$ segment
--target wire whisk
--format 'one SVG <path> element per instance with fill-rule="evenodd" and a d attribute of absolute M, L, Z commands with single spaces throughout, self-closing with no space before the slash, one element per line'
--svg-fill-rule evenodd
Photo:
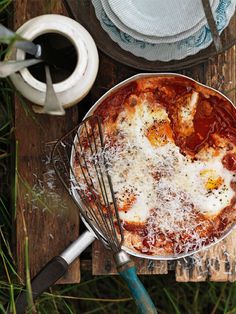
<path fill-rule="evenodd" d="M 112 184 L 112 179 L 109 173 L 106 146 L 104 142 L 101 120 L 98 116 L 92 115 L 84 120 L 82 123 L 58 141 L 54 148 L 52 155 L 52 159 L 55 170 L 63 184 L 74 200 L 86 225 L 107 248 L 112 250 L 114 254 L 114 259 L 116 263 L 118 271 L 125 280 L 138 307 L 140 313 L 157 313 L 154 305 L 150 297 L 137 276 L 135 267 L 128 254 L 121 249 L 124 237 L 117 207 L 115 195 Z"/>

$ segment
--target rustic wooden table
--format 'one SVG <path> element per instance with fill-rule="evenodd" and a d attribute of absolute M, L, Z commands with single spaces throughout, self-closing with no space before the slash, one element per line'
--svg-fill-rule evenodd
<path fill-rule="evenodd" d="M 79 231 L 79 220 L 78 213 L 72 202 L 65 194 L 57 179 L 50 161 L 50 153 L 55 141 L 76 125 L 83 117 L 87 111 L 101 95 L 117 83 L 139 72 L 139 71 L 123 65 L 100 52 L 100 66 L 96 81 L 89 95 L 77 105 L 67 110 L 65 117 L 54 117 L 42 115 L 34 116 L 29 106 L 29 111 L 25 111 L 22 101 L 18 97 L 15 101 L 15 126 L 18 155 L 17 161 L 18 181 L 18 187 L 16 221 L 16 252 L 19 274 L 24 278 L 25 254 L 25 240 L 27 235 L 29 242 L 29 256 L 31 276 L 34 276 L 47 261 L 59 253 L 72 241 L 78 237 Z M 143 260 L 134 258 L 140 274 L 166 274 L 170 271 L 175 271 L 177 281 L 234 281 L 236 277 L 236 250 L 235 231 L 223 241 L 207 250 L 194 256 L 171 263 L 164 261 Z M 226 93 L 228 97 L 234 102 L 236 101 L 236 57 L 235 46 L 226 52 L 201 64 L 180 72 Z M 66 10 L 61 0 L 40 1 L 34 0 L 17 0 L 13 2 L 14 7 L 13 24 L 15 29 L 31 18 L 42 14 L 53 13 L 68 15 Z M 110 254 L 106 253 L 100 243 L 95 242 L 92 251 L 92 270 L 95 275 L 113 274 L 116 272 Z M 68 272 L 60 282 L 65 283 L 76 283 L 80 281 L 80 272 L 87 264 L 77 259 L 73 264 Z M 231 24 L 231 31 L 236 32 L 236 17 Z M 79 0 L 71 1 L 77 5 Z"/>

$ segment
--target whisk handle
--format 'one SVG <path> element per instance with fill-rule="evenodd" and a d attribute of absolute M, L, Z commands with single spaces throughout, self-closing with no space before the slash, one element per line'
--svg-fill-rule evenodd
<path fill-rule="evenodd" d="M 127 268 L 119 272 L 122 278 L 125 280 L 134 300 L 138 308 L 139 313 L 144 314 L 157 314 L 157 311 L 148 293 L 139 279 L 136 273 L 136 268 L 133 266 L 129 267 L 128 265 L 129 268 Z"/>
<path fill-rule="evenodd" d="M 55 257 L 49 261 L 31 281 L 31 286 L 33 301 L 51 286 L 60 278 L 61 278 L 68 269 L 70 264 L 95 240 L 94 234 L 89 231 L 85 231 L 82 235 L 69 245 L 60 255 Z M 26 289 L 21 291 L 16 300 L 16 313 L 21 314 L 25 313 L 28 303 L 28 295 Z"/>
<path fill-rule="evenodd" d="M 32 294 L 33 300 L 34 300 L 45 291 L 52 285 L 60 278 L 62 277 L 67 270 L 69 265 L 68 264 L 62 257 L 58 256 L 56 256 L 46 264 L 42 270 L 34 277 L 31 283 Z M 26 290 L 22 290 L 16 300 L 16 312 L 17 314 L 21 314 L 25 313 L 27 307 L 28 301 L 28 297 L 27 292 Z"/>

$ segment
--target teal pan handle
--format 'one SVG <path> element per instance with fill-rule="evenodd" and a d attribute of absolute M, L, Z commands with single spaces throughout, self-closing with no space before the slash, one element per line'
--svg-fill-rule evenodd
<path fill-rule="evenodd" d="M 157 311 L 148 293 L 139 279 L 136 273 L 136 269 L 133 265 L 132 267 L 126 269 L 119 272 L 121 276 L 125 281 L 131 293 L 140 313 L 145 314 L 157 314 Z"/>

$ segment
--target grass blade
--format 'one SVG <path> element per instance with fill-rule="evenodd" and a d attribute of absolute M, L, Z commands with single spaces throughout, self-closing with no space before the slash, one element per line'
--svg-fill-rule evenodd
<path fill-rule="evenodd" d="M 31 284 L 30 275 L 29 263 L 28 244 L 28 236 L 26 236 L 25 239 L 25 265 L 26 281 L 27 297 L 28 301 L 28 305 L 30 309 L 30 312 L 33 313 L 35 312 L 34 308 L 34 304 L 33 300 Z"/>
<path fill-rule="evenodd" d="M 181 314 L 178 308 L 173 299 L 166 288 L 163 289 L 163 290 L 165 293 L 167 297 L 173 306 L 175 310 L 175 313 L 177 314 Z"/>

